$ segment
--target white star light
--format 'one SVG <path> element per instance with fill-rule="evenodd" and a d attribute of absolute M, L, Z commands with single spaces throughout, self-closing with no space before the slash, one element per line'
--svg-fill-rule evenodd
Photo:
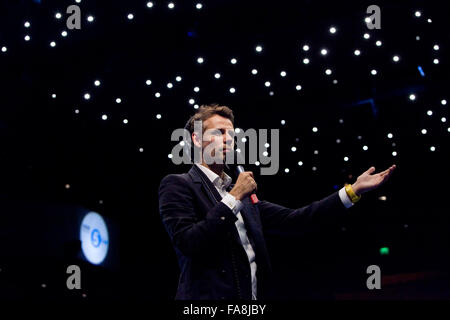
<path fill-rule="evenodd" d="M 95 80 L 94 83 L 95 86 L 100 86 L 101 82 L 99 80 Z"/>
<path fill-rule="evenodd" d="M 201 8 L 202 10 L 203 5 L 201 3 L 197 3 L 196 5 L 196 9 L 200 10 Z"/>
<path fill-rule="evenodd" d="M 158 120 L 162 118 L 161 114 L 157 114 L 156 117 Z"/>
<path fill-rule="evenodd" d="M 200 58 L 197 58 L 197 62 L 200 64 L 201 64 L 205 61 L 204 60 L 202 57 L 198 57 Z"/>
<path fill-rule="evenodd" d="M 265 84 L 266 87 L 270 87 L 271 83 L 268 81 L 266 81 Z"/>
<path fill-rule="evenodd" d="M 93 22 L 94 21 L 94 17 L 92 16 L 88 16 L 87 19 L 88 22 Z"/>
<path fill-rule="evenodd" d="M 58 19 L 60 19 L 62 16 L 62 14 L 58 12 L 58 13 L 55 14 L 55 18 Z"/>
<path fill-rule="evenodd" d="M 262 46 L 258 45 L 259 46 L 256 46 L 255 50 L 258 52 L 262 52 L 263 48 L 262 50 Z"/>
<path fill-rule="evenodd" d="M 331 27 L 329 30 L 331 34 L 335 34 L 337 30 L 335 27 Z"/>
<path fill-rule="evenodd" d="M 233 58 L 230 60 L 231 64 L 236 64 L 237 63 L 237 59 L 235 58 Z"/>
<path fill-rule="evenodd" d="M 371 69 L 371 74 L 374 75 L 378 74 L 377 73 L 377 72 L 374 68 L 372 71 Z"/>
<path fill-rule="evenodd" d="M 153 83 L 152 82 L 151 80 L 146 80 L 146 82 L 145 82 L 147 86 L 149 86 Z"/>
<path fill-rule="evenodd" d="M 410 100 L 413 101 L 417 98 L 416 97 L 414 94 L 411 94 L 409 97 Z"/>
<path fill-rule="evenodd" d="M 367 33 L 365 33 L 363 37 L 365 38 L 363 39 L 369 39 L 370 37 L 371 36 Z"/>
<path fill-rule="evenodd" d="M 325 54 L 326 56 L 328 52 L 327 49 L 322 49 L 321 52 L 321 54 L 325 56 Z"/>
<path fill-rule="evenodd" d="M 357 49 L 354 51 L 354 55 L 359 56 L 361 53 L 361 51 Z"/>
<path fill-rule="evenodd" d="M 50 41 L 50 46 L 53 47 L 57 46 L 56 45 L 56 42 L 52 41 L 51 43 Z"/>
<path fill-rule="evenodd" d="M 217 79 L 219 79 L 221 77 L 220 73 L 215 73 L 214 77 Z"/>
<path fill-rule="evenodd" d="M 31 39 L 29 35 L 26 35 L 24 38 L 25 41 L 29 41 Z"/>
<path fill-rule="evenodd" d="M 232 87 L 229 89 L 230 93 L 235 93 L 236 91 L 236 89 Z"/>
<path fill-rule="evenodd" d="M 64 37 L 66 37 L 68 35 L 67 30 L 66 32 L 65 30 L 61 32 L 61 36 Z"/>
<path fill-rule="evenodd" d="M 303 48 L 303 49 L 305 52 L 309 50 L 310 49 L 308 45 L 304 45 Z"/>
<path fill-rule="evenodd" d="M 181 76 L 177 76 L 176 79 L 177 82 L 179 82 L 183 79 L 182 78 Z"/>
<path fill-rule="evenodd" d="M 254 75 L 256 75 L 258 73 L 257 69 L 252 69 L 251 73 Z"/>
<path fill-rule="evenodd" d="M 281 71 L 280 75 L 282 76 L 280 77 L 285 77 L 286 76 L 286 72 L 285 71 Z"/>
<path fill-rule="evenodd" d="M 301 85 L 297 85 L 296 88 L 297 91 L 299 91 L 303 88 L 302 87 Z"/>
<path fill-rule="evenodd" d="M 127 18 L 130 20 L 134 19 L 134 15 L 130 13 L 130 14 L 127 15 Z"/>
<path fill-rule="evenodd" d="M 173 9 L 175 6 L 175 4 L 171 2 L 171 3 L 168 4 L 168 8 L 171 9 Z"/>
<path fill-rule="evenodd" d="M 29 28 L 31 26 L 30 22 L 26 21 L 24 24 L 25 29 L 26 28 Z"/>
<path fill-rule="evenodd" d="M 309 64 L 310 60 L 308 58 L 304 58 L 306 59 L 303 59 L 303 63 L 305 64 Z"/>
<path fill-rule="evenodd" d="M 393 60 L 394 62 L 398 62 L 400 60 L 399 56 L 395 55 L 394 57 L 393 55 Z"/>
<path fill-rule="evenodd" d="M 152 8 L 154 6 L 153 2 L 147 2 L 147 4 L 146 4 L 148 8 Z"/>

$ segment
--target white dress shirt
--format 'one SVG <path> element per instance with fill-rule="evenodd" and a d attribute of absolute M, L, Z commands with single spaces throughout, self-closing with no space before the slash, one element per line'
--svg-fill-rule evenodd
<path fill-rule="evenodd" d="M 247 233 L 242 216 L 240 212 L 244 204 L 240 200 L 236 200 L 234 196 L 228 193 L 226 190 L 233 180 L 224 171 L 224 179 L 222 180 L 218 175 L 208 168 L 197 163 L 196 164 L 214 185 L 216 189 L 222 197 L 222 202 L 229 207 L 236 216 L 238 220 L 235 223 L 240 239 L 248 258 L 250 264 L 252 292 L 252 300 L 256 300 L 257 294 L 257 283 L 256 274 L 257 266 L 255 260 L 255 253 L 248 238 Z M 339 196 L 345 207 L 348 208 L 353 205 L 345 190 L 345 186 L 339 190 Z"/>

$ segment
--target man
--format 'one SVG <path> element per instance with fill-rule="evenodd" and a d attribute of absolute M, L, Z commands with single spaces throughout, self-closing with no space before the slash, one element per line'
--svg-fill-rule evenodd
<path fill-rule="evenodd" d="M 361 194 L 378 187 L 388 179 L 396 165 L 380 173 L 373 174 L 376 168 L 372 167 L 358 177 L 355 183 L 347 186 L 327 197 L 302 208 L 291 209 L 265 201 L 260 201 L 253 205 L 248 196 L 258 188 L 251 171 L 240 173 L 235 184 L 231 187 L 231 179 L 224 171 L 225 159 L 233 152 L 234 142 L 234 113 L 226 106 L 212 105 L 201 107 L 196 114 L 189 119 L 187 126 L 193 144 L 200 153 L 200 163 L 195 163 L 188 173 L 177 175 L 168 175 L 161 182 L 159 192 L 159 206 L 162 220 L 174 246 L 181 270 L 176 299 L 241 299 L 252 300 L 264 298 L 266 281 L 271 269 L 263 233 L 273 230 L 301 232 L 314 225 L 321 224 L 341 215 L 360 198 Z M 195 131 L 194 122 L 202 121 L 202 132 Z M 205 161 L 206 155 L 200 150 L 211 150 L 208 159 L 214 158 L 214 162 Z"/>

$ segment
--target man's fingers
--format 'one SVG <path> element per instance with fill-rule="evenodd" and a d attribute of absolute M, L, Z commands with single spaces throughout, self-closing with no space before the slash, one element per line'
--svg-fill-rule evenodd
<path fill-rule="evenodd" d="M 375 170 L 375 166 L 374 168 L 373 166 L 369 168 L 365 173 L 370 174 L 372 174 Z"/>

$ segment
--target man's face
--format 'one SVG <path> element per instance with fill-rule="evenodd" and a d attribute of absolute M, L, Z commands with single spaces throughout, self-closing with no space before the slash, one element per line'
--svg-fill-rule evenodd
<path fill-rule="evenodd" d="M 226 156 L 232 152 L 233 152 L 234 144 L 234 127 L 230 119 L 228 119 L 219 115 L 214 115 L 203 122 L 203 141 L 201 142 L 202 152 L 206 152 L 210 153 L 210 156 L 218 160 L 216 163 L 225 163 Z M 199 138 L 195 132 L 192 135 L 195 145 L 200 146 Z M 203 154 L 204 158 L 205 154 Z"/>

